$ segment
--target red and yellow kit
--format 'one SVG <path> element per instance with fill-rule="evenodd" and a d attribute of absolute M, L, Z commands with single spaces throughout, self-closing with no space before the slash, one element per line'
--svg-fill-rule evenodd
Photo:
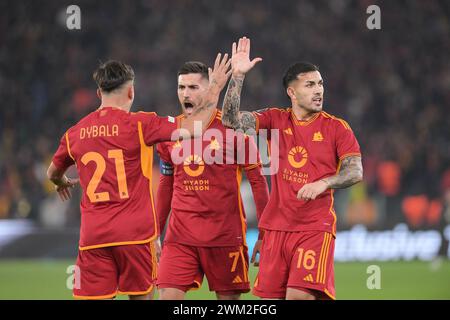
<path fill-rule="evenodd" d="M 62 171 L 75 163 L 80 179 L 80 184 L 83 191 L 80 205 L 81 215 L 81 226 L 79 246 L 80 251 L 116 246 L 148 243 L 158 236 L 158 225 L 151 192 L 151 175 L 153 155 L 153 144 L 170 140 L 172 134 L 178 127 L 177 119 L 170 117 L 159 117 L 154 113 L 130 113 L 117 108 L 105 107 L 89 114 L 68 130 L 61 139 L 59 147 L 53 158 L 53 164 Z M 152 261 L 149 255 L 148 262 Z"/>
<path fill-rule="evenodd" d="M 249 161 L 248 153 L 249 147 L 256 151 L 256 146 L 248 137 L 244 137 L 245 145 L 239 142 L 235 135 L 227 137 L 226 128 L 221 124 L 220 111 L 217 110 L 206 131 L 212 133 L 211 129 L 215 129 L 223 136 L 201 139 L 201 150 L 194 150 L 194 139 L 183 142 L 191 144 L 191 154 L 182 154 L 182 142 L 169 142 L 158 144 L 157 149 L 161 159 L 174 166 L 174 174 L 173 193 L 171 205 L 172 211 L 165 237 L 165 242 L 175 242 L 188 245 L 208 247 L 232 246 L 245 244 L 246 220 L 244 209 L 240 193 L 240 186 L 242 175 L 242 170 L 250 170 L 260 166 L 259 158 Z M 208 156 L 216 157 L 215 152 L 222 154 L 223 163 L 208 164 Z M 239 164 L 236 158 L 238 152 L 234 150 L 246 147 L 243 163 Z M 179 155 L 183 159 L 181 163 L 175 164 L 171 156 L 172 150 L 178 154 L 177 148 L 181 149 Z M 227 131 L 232 133 L 232 129 Z"/>
<path fill-rule="evenodd" d="M 277 173 L 271 176 L 272 189 L 269 201 L 263 213 L 260 223 L 261 228 L 269 230 L 292 231 L 306 231 L 310 230 L 330 232 L 334 235 L 336 231 L 336 217 L 333 207 L 333 190 L 328 190 L 312 201 L 301 201 L 297 199 L 297 193 L 304 184 L 314 182 L 337 173 L 341 160 L 346 157 L 361 154 L 359 145 L 349 125 L 343 120 L 339 119 L 324 112 L 317 113 L 313 118 L 306 122 L 297 120 L 291 109 L 284 109 L 270 108 L 265 111 L 253 113 L 257 120 L 257 131 L 261 129 L 279 129 L 279 168 Z"/>
<path fill-rule="evenodd" d="M 179 243 L 165 243 L 162 252 L 159 267 L 158 279 L 157 284 L 159 289 L 166 288 L 175 288 L 185 292 L 192 289 L 198 289 L 202 284 L 205 275 L 208 281 L 209 290 L 222 295 L 231 295 L 243 293 L 250 291 L 250 284 L 248 276 L 248 254 L 246 246 L 209 247 L 201 247 L 184 245 Z"/>
<path fill-rule="evenodd" d="M 177 120 L 173 118 L 162 118 L 153 113 L 129 113 L 119 109 L 111 108 L 104 108 L 91 113 L 67 131 L 61 140 L 60 145 L 53 159 L 53 163 L 60 169 L 64 169 L 75 163 L 81 180 L 80 184 L 83 190 L 80 208 L 81 216 L 80 250 L 128 243 L 147 242 L 157 235 L 157 226 L 151 192 L 150 184 L 153 155 L 152 145 L 162 141 L 170 140 L 173 131 L 177 129 Z"/>
<path fill-rule="evenodd" d="M 158 288 L 177 288 L 184 291 L 200 286 L 204 275 L 207 277 L 210 290 L 225 295 L 248 292 L 250 288 L 248 277 L 248 256 L 245 236 L 246 232 L 246 218 L 240 192 L 240 185 L 243 171 L 245 171 L 253 192 L 259 217 L 268 199 L 268 189 L 266 180 L 262 173 L 256 145 L 251 138 L 238 134 L 222 125 L 220 111 L 216 110 L 202 139 L 179 142 L 168 142 L 159 144 L 157 148 L 164 166 L 158 193 L 158 210 L 163 228 L 170 208 L 171 214 L 166 231 L 160 264 Z M 196 151 L 194 145 L 200 143 L 200 149 Z M 190 144 L 190 150 L 186 146 L 182 143 Z M 173 159 L 178 153 L 178 161 Z M 163 184 L 167 185 L 162 193 Z"/>
<path fill-rule="evenodd" d="M 329 280 L 333 277 L 332 271 L 326 263 L 333 260 L 334 239 L 336 232 L 336 216 L 333 206 L 333 190 L 327 190 L 314 200 L 306 201 L 297 199 L 297 194 L 302 186 L 336 174 L 343 158 L 350 156 L 361 155 L 359 145 L 350 127 L 345 121 L 322 111 L 316 114 L 309 121 L 299 121 L 290 109 L 270 108 L 253 113 L 256 119 L 257 130 L 261 135 L 261 129 L 268 129 L 268 140 L 272 139 L 274 134 L 269 129 L 278 129 L 278 159 L 271 159 L 272 163 L 278 161 L 278 171 L 271 176 L 272 187 L 269 201 L 263 213 L 259 224 L 260 228 L 266 230 L 265 236 L 282 241 L 288 235 L 280 236 L 277 231 L 288 233 L 315 231 L 319 235 L 313 236 L 297 235 L 296 240 L 290 240 L 290 244 L 283 247 L 279 244 L 272 244 L 268 247 L 269 239 L 264 239 L 261 254 L 261 268 L 254 292 L 260 296 L 269 297 L 281 295 L 286 286 L 316 289 L 323 292 L 327 290 L 334 297 L 334 283 L 331 287 Z M 300 252 L 309 252 L 308 269 L 309 273 L 296 278 L 292 275 L 279 280 L 279 285 L 274 284 L 277 280 L 276 270 L 282 270 L 281 264 L 287 261 L 278 261 L 276 252 L 290 252 L 290 257 L 298 258 Z M 301 260 L 294 269 L 303 269 L 304 264 Z M 293 242 L 297 243 L 296 247 L 288 248 Z M 304 253 L 300 259 L 306 259 Z M 297 264 L 294 258 L 290 262 Z M 289 270 L 291 266 L 284 268 Z M 274 286 L 278 288 L 274 291 Z"/>
<path fill-rule="evenodd" d="M 157 259 L 154 241 L 150 243 L 104 247 L 80 251 L 77 258 L 76 264 L 79 274 L 75 274 L 75 279 L 79 278 L 79 283 L 76 279 L 73 291 L 73 296 L 78 299 L 109 299 L 114 297 L 118 294 L 135 295 L 142 295 L 150 293 L 154 288 L 156 282 L 157 270 Z"/>

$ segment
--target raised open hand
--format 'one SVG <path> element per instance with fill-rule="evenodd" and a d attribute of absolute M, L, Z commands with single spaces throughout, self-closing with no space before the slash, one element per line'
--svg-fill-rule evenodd
<path fill-rule="evenodd" d="M 250 60 L 250 45 L 251 47 L 250 39 L 245 37 L 239 38 L 238 45 L 234 42 L 232 46 L 232 56 L 231 63 L 233 76 L 243 76 L 250 70 L 259 62 L 263 59 L 259 57 Z"/>
<path fill-rule="evenodd" d="M 215 63 L 213 69 L 208 68 L 209 78 L 209 82 L 210 88 L 214 89 L 218 89 L 219 93 L 223 89 L 229 78 L 231 74 L 230 66 L 231 62 L 228 58 L 228 54 L 225 54 L 221 60 L 221 53 L 219 53 L 216 58 Z"/>

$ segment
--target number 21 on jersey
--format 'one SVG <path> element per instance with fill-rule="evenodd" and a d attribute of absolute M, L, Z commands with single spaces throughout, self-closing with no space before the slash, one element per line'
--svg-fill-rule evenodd
<path fill-rule="evenodd" d="M 88 198 L 92 203 L 110 201 L 110 196 L 109 192 L 95 192 L 103 176 L 106 169 L 106 162 L 104 157 L 99 152 L 88 152 L 82 156 L 81 161 L 85 165 L 92 161 L 95 162 L 96 166 L 94 173 L 89 182 L 86 191 Z M 125 199 L 129 198 L 123 155 L 123 151 L 119 149 L 114 149 L 112 150 L 108 150 L 108 158 L 114 159 L 117 179 L 119 196 L 121 199 Z"/>

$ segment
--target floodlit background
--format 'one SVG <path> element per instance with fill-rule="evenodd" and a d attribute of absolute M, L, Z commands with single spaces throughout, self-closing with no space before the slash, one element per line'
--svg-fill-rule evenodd
<path fill-rule="evenodd" d="M 159 115 L 177 115 L 180 110 L 176 93 L 177 69 L 186 60 L 199 60 L 211 65 L 217 52 L 230 52 L 232 42 L 244 35 L 252 39 L 252 57 L 259 56 L 264 59 L 247 77 L 243 91 L 242 110 L 254 110 L 271 106 L 286 107 L 288 103 L 281 82 L 285 69 L 294 61 L 307 60 L 319 65 L 325 84 L 325 110 L 348 121 L 362 146 L 365 181 L 349 189 L 336 192 L 335 206 L 338 217 L 338 235 L 335 247 L 337 299 L 450 299 L 450 1 L 360 1 L 352 0 L 314 1 L 208 1 L 204 0 L 70 1 L 42 1 L 8 0 L 0 2 L 0 205 L 0 299 L 71 299 L 71 293 L 66 284 L 77 253 L 79 220 L 79 191 L 71 202 L 62 204 L 44 175 L 62 134 L 73 124 L 98 106 L 92 74 L 99 62 L 112 58 L 131 64 L 136 72 L 136 98 L 133 110 L 157 111 Z M 249 226 L 248 239 L 251 251 L 256 235 L 255 213 L 249 186 L 245 182 L 242 186 Z M 81 29 L 68 30 L 67 6 L 77 4 L 81 11 Z M 369 30 L 366 23 L 370 16 L 365 10 L 374 3 L 380 7 L 381 29 Z M 205 282 L 201 290 L 187 294 L 192 299 L 214 299 Z M 370 278 L 376 270 L 380 271 L 379 289 L 369 289 L 375 284 Z M 155 160 L 154 181 L 157 188 L 158 166 Z M 252 281 L 258 269 L 252 267 L 250 271 Z M 249 294 L 243 298 L 255 298 Z"/>

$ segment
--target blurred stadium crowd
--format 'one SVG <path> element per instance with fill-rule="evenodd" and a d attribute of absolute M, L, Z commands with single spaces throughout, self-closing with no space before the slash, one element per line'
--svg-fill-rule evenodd
<path fill-rule="evenodd" d="M 133 110 L 155 111 L 162 115 L 179 113 L 176 91 L 176 70 L 185 60 L 199 60 L 211 64 L 217 52 L 229 52 L 233 41 L 244 34 L 252 39 L 252 56 L 261 56 L 264 60 L 246 79 L 242 101 L 242 109 L 254 110 L 270 106 L 287 106 L 288 101 L 281 84 L 282 73 L 293 61 L 308 60 L 320 66 L 325 82 L 325 110 L 347 120 L 355 132 L 362 147 L 365 172 L 365 183 L 337 193 L 336 206 L 340 228 L 363 222 L 367 226 L 387 228 L 403 220 L 413 228 L 434 227 L 450 222 L 450 3 L 446 1 L 354 1 L 346 0 L 324 1 L 209 1 L 203 0 L 75 1 L 82 11 L 81 30 L 68 30 L 66 26 L 66 7 L 72 3 L 61 1 L 8 1 L 0 2 L 0 201 L 0 219 L 29 218 L 45 224 L 47 212 L 66 211 L 69 218 L 64 224 L 76 224 L 78 220 L 78 201 L 61 205 L 46 179 L 45 171 L 61 137 L 68 128 L 98 105 L 92 73 L 99 62 L 110 58 L 122 60 L 132 65 L 136 74 L 136 98 Z M 366 8 L 374 3 L 381 7 L 381 30 L 368 30 L 366 26 Z"/>

